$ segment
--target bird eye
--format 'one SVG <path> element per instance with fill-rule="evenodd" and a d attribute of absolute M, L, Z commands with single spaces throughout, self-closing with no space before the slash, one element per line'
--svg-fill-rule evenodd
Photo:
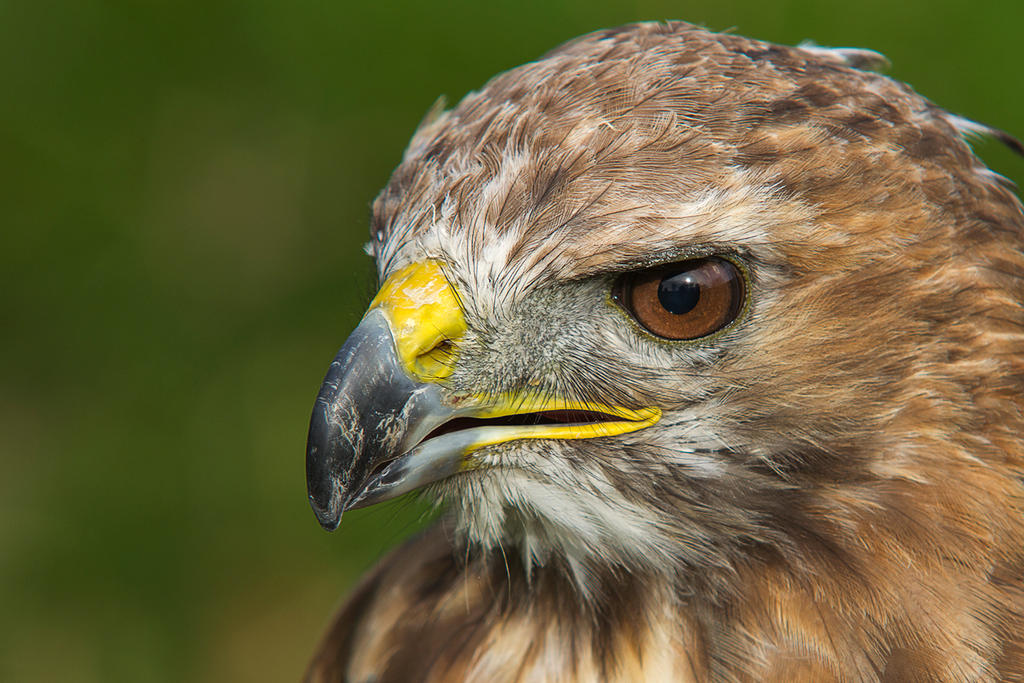
<path fill-rule="evenodd" d="M 712 334 L 734 320 L 742 309 L 745 292 L 744 279 L 737 266 L 724 258 L 708 257 L 661 266 L 625 275 L 617 281 L 612 293 L 613 299 L 626 309 L 642 326 L 655 335 L 672 340 L 692 340 Z"/>

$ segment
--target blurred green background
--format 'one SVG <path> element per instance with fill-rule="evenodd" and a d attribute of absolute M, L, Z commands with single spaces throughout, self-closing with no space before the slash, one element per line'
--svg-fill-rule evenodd
<path fill-rule="evenodd" d="M 333 608 L 346 589 L 380 554 L 422 523 L 424 507 L 408 501 L 347 515 L 338 533 L 321 531 L 305 501 L 303 452 L 309 410 L 328 362 L 360 315 L 372 287 L 370 261 L 361 253 L 369 202 L 387 179 L 417 121 L 440 93 L 454 101 L 498 71 L 515 66 L 582 32 L 635 20 L 677 18 L 779 42 L 870 47 L 890 56 L 894 74 L 949 109 L 1023 135 L 1024 106 L 1019 45 L 1023 2 L 741 0 L 349 3 L 342 0 L 4 1 L 0 1 L 0 352 L 0 681 L 295 681 Z M 993 168 L 1020 182 L 1024 163 L 991 142 L 977 147 Z"/>

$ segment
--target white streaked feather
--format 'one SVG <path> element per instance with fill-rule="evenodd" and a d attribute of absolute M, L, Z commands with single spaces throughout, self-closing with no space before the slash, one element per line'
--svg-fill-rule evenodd
<path fill-rule="evenodd" d="M 820 46 L 811 41 L 804 41 L 798 45 L 799 48 L 820 58 L 853 68 L 868 71 L 885 71 L 891 67 L 891 62 L 885 55 L 869 49 L 846 47 L 826 47 Z"/>

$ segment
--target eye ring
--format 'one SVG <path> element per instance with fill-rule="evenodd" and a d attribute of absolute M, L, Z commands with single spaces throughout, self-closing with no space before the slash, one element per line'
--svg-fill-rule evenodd
<path fill-rule="evenodd" d="M 743 309 L 746 287 L 741 269 L 728 259 L 720 257 L 705 257 L 655 267 L 623 275 L 615 282 L 611 297 L 651 334 L 669 340 L 693 340 L 711 335 L 732 322 Z"/>

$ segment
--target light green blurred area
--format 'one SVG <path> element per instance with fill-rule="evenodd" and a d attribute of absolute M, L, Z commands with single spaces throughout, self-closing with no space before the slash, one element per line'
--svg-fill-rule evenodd
<path fill-rule="evenodd" d="M 1024 3 L 919 0 L 846 2 L 707 0 L 688 2 L 457 2 L 349 3 L 342 0 L 214 0 L 0 2 L 0 429 L 0 681 L 280 681 L 297 679 L 332 609 L 357 576 L 422 522 L 426 508 L 412 500 L 350 514 L 335 535 L 321 531 L 306 503 L 303 453 L 309 411 L 325 369 L 373 291 L 370 261 L 361 253 L 369 202 L 384 183 L 420 117 L 442 92 L 453 102 L 495 73 L 519 64 L 582 32 L 635 20 L 677 18 L 779 42 L 870 47 L 890 56 L 894 75 L 951 110 L 1024 135 L 1020 40 Z M 977 147 L 996 171 L 1024 181 L 1024 162 L 991 142 Z"/>

